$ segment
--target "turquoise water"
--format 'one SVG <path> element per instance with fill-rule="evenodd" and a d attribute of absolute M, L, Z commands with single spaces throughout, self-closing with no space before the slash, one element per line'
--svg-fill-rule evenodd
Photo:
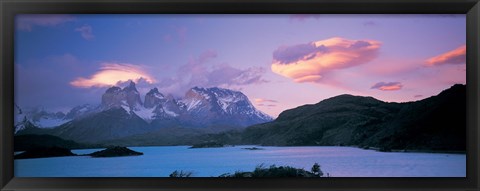
<path fill-rule="evenodd" d="M 209 177 L 237 171 L 252 171 L 257 165 L 262 164 L 268 166 L 274 164 L 278 166 L 287 165 L 308 170 L 316 162 L 320 164 L 323 172 L 335 177 L 466 177 L 466 154 L 418 153 L 388 152 L 380 152 L 350 147 L 329 147 L 325 146 L 305 147 L 257 147 L 265 150 L 249 150 L 241 149 L 253 146 L 241 146 L 217 148 L 188 149 L 188 146 L 161 146 L 157 147 L 129 147 L 133 150 L 143 152 L 142 156 L 102 158 L 93 158 L 86 156 L 31 159 L 14 160 L 15 177 L 165 177 L 176 170 L 192 171 L 195 177 Z M 75 154 L 87 154 L 101 149 L 72 150 Z"/>

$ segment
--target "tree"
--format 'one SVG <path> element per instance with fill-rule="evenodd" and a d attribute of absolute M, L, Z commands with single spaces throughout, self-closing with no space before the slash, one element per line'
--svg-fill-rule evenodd
<path fill-rule="evenodd" d="M 316 163 L 312 166 L 311 171 L 311 172 L 315 174 L 316 176 L 321 177 L 323 176 L 323 172 L 321 171 L 320 166 L 318 163 Z"/>

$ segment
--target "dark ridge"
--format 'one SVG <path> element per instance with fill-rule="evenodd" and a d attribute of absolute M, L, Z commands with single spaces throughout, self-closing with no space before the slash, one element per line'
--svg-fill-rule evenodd
<path fill-rule="evenodd" d="M 248 144 L 282 146 L 357 146 L 363 148 L 376 148 L 380 151 L 405 150 L 440 151 L 466 151 L 466 85 L 456 84 L 436 95 L 419 101 L 402 103 L 389 103 L 377 100 L 371 97 L 366 97 L 346 95 L 342 95 L 324 100 L 314 105 L 306 105 L 285 111 L 274 121 L 248 127 L 242 134 L 242 142 Z"/>
<path fill-rule="evenodd" d="M 58 147 L 38 147 L 36 148 L 32 148 L 22 153 L 18 154 L 14 156 L 14 159 L 22 159 L 41 158 L 55 157 L 72 156 L 77 156 L 76 154 L 72 153 L 69 149 Z"/>
<path fill-rule="evenodd" d="M 69 149 L 75 149 L 96 148 L 101 148 L 101 145 L 97 145 L 81 144 L 71 140 L 66 140 L 52 135 L 48 135 L 44 134 L 43 135 L 29 134 L 19 135 L 14 136 L 14 151 L 24 151 L 36 148 L 43 147 L 49 148 L 50 147 L 57 147 Z"/>

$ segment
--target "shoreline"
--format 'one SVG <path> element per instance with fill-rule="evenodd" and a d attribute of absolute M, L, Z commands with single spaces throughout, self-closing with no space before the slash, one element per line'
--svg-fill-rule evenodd
<path fill-rule="evenodd" d="M 356 148 L 364 150 L 372 150 L 374 151 L 388 153 L 388 152 L 401 153 L 425 153 L 446 154 L 467 154 L 466 151 L 444 150 L 428 150 L 430 149 L 422 150 L 407 149 L 405 150 L 397 149 L 393 149 L 389 151 L 380 151 L 380 148 L 375 147 L 361 148 L 363 147 L 353 146 L 320 146 L 316 145 L 294 146 L 274 146 L 256 145 L 246 144 L 244 145 L 226 145 L 222 147 L 213 147 L 195 148 L 198 149 L 219 148 L 243 147 L 297 147 L 347 147 Z M 157 146 L 152 145 L 148 145 L 146 146 L 125 146 L 128 147 L 178 147 L 182 146 L 186 147 L 190 147 L 193 145 L 155 145 Z M 74 150 L 83 150 L 81 149 L 71 149 Z M 97 148 L 100 149 L 102 148 Z"/>
<path fill-rule="evenodd" d="M 387 152 L 406 153 L 426 153 L 445 154 L 467 154 L 466 151 L 462 151 L 444 150 L 430 150 L 428 149 L 424 150 L 420 150 L 396 149 L 392 149 L 389 151 L 380 151 L 380 148 L 375 147 L 371 147 L 367 148 L 356 147 L 356 148 L 368 150 L 374 150 L 380 152 Z"/>
<path fill-rule="evenodd" d="M 409 150 L 393 149 L 389 151 L 380 151 L 381 149 L 376 147 L 372 147 L 364 148 L 356 146 L 320 146 L 316 145 L 316 146 L 311 145 L 299 146 L 275 146 L 255 145 L 226 145 L 222 147 L 212 147 L 194 148 L 197 149 L 220 148 L 225 148 L 238 147 L 241 149 L 248 150 L 250 149 L 244 149 L 246 148 L 257 147 L 255 148 L 266 147 L 345 147 L 356 148 L 364 150 L 371 150 L 379 152 L 390 153 L 388 152 L 397 153 L 424 153 L 445 154 L 467 154 L 466 151 L 443 150 Z M 151 145 L 148 145 L 144 146 L 124 146 L 127 147 L 131 148 L 138 147 L 190 147 L 193 145 L 155 145 L 157 146 Z M 71 149 L 72 151 L 75 150 L 88 150 L 95 149 L 93 150 L 102 149 L 106 149 L 106 147 L 102 148 L 95 148 L 75 149 Z M 14 155 L 15 154 L 19 154 L 26 151 L 15 151 Z"/>

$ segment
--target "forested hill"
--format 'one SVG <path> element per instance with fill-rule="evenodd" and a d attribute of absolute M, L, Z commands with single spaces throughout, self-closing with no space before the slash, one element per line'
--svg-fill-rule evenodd
<path fill-rule="evenodd" d="M 413 150 L 440 150 L 465 151 L 466 147 L 466 86 L 457 84 L 443 91 L 439 94 L 416 102 L 398 103 L 388 103 L 369 97 L 342 95 L 330 98 L 313 105 L 305 105 L 282 112 L 277 119 L 271 122 L 249 127 L 242 134 L 242 140 L 247 143 L 265 145 L 289 146 L 308 145 L 347 145 L 365 147 L 376 147 L 382 150 L 400 149 Z"/>

